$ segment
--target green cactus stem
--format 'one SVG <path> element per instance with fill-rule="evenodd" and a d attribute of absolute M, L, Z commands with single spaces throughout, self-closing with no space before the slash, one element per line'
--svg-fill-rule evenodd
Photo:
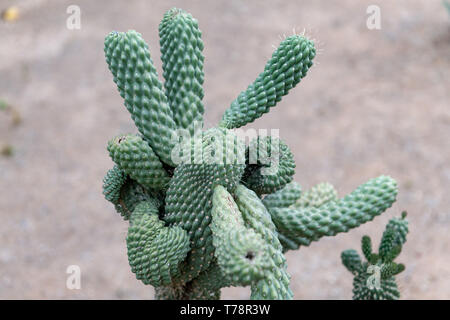
<path fill-rule="evenodd" d="M 116 165 L 111 169 L 107 173 L 103 181 L 103 193 L 106 199 L 116 205 L 119 201 L 120 197 L 120 191 L 122 187 L 125 183 L 127 179 L 127 174 Z"/>
<path fill-rule="evenodd" d="M 408 232 L 408 222 L 406 219 L 406 212 L 403 212 L 401 218 L 394 218 L 389 221 L 386 227 L 379 245 L 378 254 L 372 252 L 371 240 L 369 236 L 363 236 L 361 243 L 362 251 L 367 261 L 363 263 L 355 249 L 345 250 L 341 255 L 341 259 L 344 266 L 354 275 L 353 286 L 353 299 L 358 300 L 395 300 L 400 297 L 400 293 L 398 289 L 395 277 L 397 275 L 405 270 L 405 265 L 395 263 L 394 259 L 400 254 L 402 247 L 406 241 L 406 236 Z"/>
<path fill-rule="evenodd" d="M 338 201 L 330 201 L 318 207 L 292 208 L 272 208 L 270 212 L 279 232 L 299 245 L 308 246 L 312 241 L 316 241 L 325 236 L 333 236 L 339 233 L 347 231 L 373 219 L 391 206 L 395 200 L 397 192 L 397 184 L 391 177 L 381 176 L 362 185 L 350 194 Z"/>
<path fill-rule="evenodd" d="M 279 190 L 264 197 L 263 202 L 266 207 L 270 210 L 270 208 L 286 208 L 294 205 L 301 196 L 301 188 L 299 184 L 295 182 L 288 183 L 284 188 Z"/>
<path fill-rule="evenodd" d="M 302 78 L 306 76 L 308 70 L 312 65 L 316 52 L 312 41 L 300 35 L 293 35 L 283 40 L 266 65 L 263 72 L 259 75 L 253 83 L 234 100 L 223 116 L 219 125 L 228 128 L 238 128 L 252 122 L 266 113 L 281 100 L 283 96 L 288 94 L 289 90 L 296 86 Z"/>
<path fill-rule="evenodd" d="M 211 220 L 212 198 L 215 186 L 222 185 L 231 191 L 238 184 L 244 171 L 244 147 L 242 142 L 231 132 L 225 129 L 218 129 L 214 128 L 205 132 L 201 138 L 201 143 L 194 143 L 192 154 L 202 154 L 202 164 L 188 163 L 178 165 L 171 180 L 165 199 L 166 204 L 164 220 L 170 225 L 179 226 L 187 231 L 191 239 L 191 246 L 192 250 L 188 256 L 183 275 L 183 281 L 193 280 L 201 272 L 207 269 L 214 255 L 214 250 L 212 234 L 210 227 Z M 233 150 L 241 150 L 241 154 L 235 155 Z M 214 153 L 220 149 L 225 150 L 222 154 Z"/>
<path fill-rule="evenodd" d="M 313 187 L 309 190 L 303 193 L 301 196 L 293 205 L 294 208 L 319 207 L 329 202 L 338 200 L 337 192 L 333 186 L 330 183 L 324 182 Z"/>
<path fill-rule="evenodd" d="M 351 272 L 355 274 L 362 271 L 362 262 L 360 257 L 356 250 L 350 249 L 347 250 L 343 251 L 341 254 L 341 259 L 344 266 Z"/>
<path fill-rule="evenodd" d="M 271 268 L 265 272 L 265 277 L 251 286 L 252 291 L 251 296 L 252 299 L 267 299 L 271 300 L 278 299 L 292 299 L 293 293 L 289 287 L 290 277 L 287 271 L 287 265 L 286 260 L 282 252 L 282 247 L 278 239 L 276 227 L 272 221 L 271 216 L 262 202 L 255 192 L 240 184 L 236 189 L 236 202 L 243 216 L 247 226 L 259 233 L 266 243 L 268 250 L 268 255 L 270 258 Z"/>
<path fill-rule="evenodd" d="M 131 216 L 127 239 L 128 257 L 132 272 L 136 274 L 136 278 L 146 284 L 150 284 L 154 286 L 168 285 L 180 275 L 179 265 L 185 258 L 190 249 L 189 244 L 189 238 L 186 231 L 178 227 L 165 227 L 163 221 L 159 220 L 158 213 L 158 209 L 153 202 L 141 202 L 135 208 Z"/>
<path fill-rule="evenodd" d="M 124 220 L 129 220 L 136 206 L 140 203 L 144 201 L 149 201 L 154 202 L 157 207 L 160 208 L 162 203 L 161 193 L 155 190 L 150 189 L 146 189 L 135 181 L 129 178 L 128 177 L 120 188 L 119 197 L 117 201 L 111 201 L 114 205 L 117 212 L 120 213 Z"/>
<path fill-rule="evenodd" d="M 211 229 L 213 233 L 213 242 L 218 263 L 222 269 L 224 275 L 227 276 L 234 285 L 246 286 L 264 277 L 264 272 L 271 267 L 267 253 L 266 245 L 260 234 L 256 233 L 255 230 L 246 227 L 243 217 L 231 195 L 225 188 L 219 185 L 215 189 L 213 197 L 213 205 Z"/>
<path fill-rule="evenodd" d="M 140 34 L 132 30 L 125 33 L 112 32 L 106 37 L 104 50 L 107 62 L 110 70 L 114 76 L 114 80 L 129 112 L 138 129 L 148 142 L 156 154 L 166 163 L 172 165 L 171 152 L 176 141 L 173 138 L 176 127 L 171 110 L 151 58 L 148 46 L 142 38 Z"/>
<path fill-rule="evenodd" d="M 372 259 L 372 245 L 371 238 L 367 236 L 363 236 L 361 241 L 361 245 L 362 251 L 364 256 L 368 261 Z"/>
<path fill-rule="evenodd" d="M 139 134 L 122 134 L 109 141 L 107 149 L 115 165 L 103 179 L 103 194 L 128 224 L 126 245 L 130 267 L 138 280 L 155 287 L 155 299 L 219 299 L 222 288 L 230 286 L 251 286 L 251 299 L 293 299 L 284 252 L 308 245 L 313 241 L 347 231 L 373 219 L 391 206 L 397 196 L 397 184 L 392 178 L 382 176 L 371 180 L 340 200 L 332 184 L 323 183 L 305 191 L 294 181 L 295 167 L 294 157 L 287 144 L 277 137 L 259 136 L 246 145 L 235 129 L 252 122 L 266 113 L 306 76 L 316 53 L 313 42 L 302 35 L 293 35 L 283 40 L 255 81 L 233 101 L 216 128 L 203 129 L 203 43 L 197 21 L 188 12 L 175 8 L 165 14 L 159 26 L 159 31 L 164 84 L 159 79 L 146 42 L 137 31 L 113 32 L 105 37 L 104 51 L 108 67 Z M 358 298 L 398 297 L 394 276 L 404 269 L 404 265 L 394 262 L 406 238 L 407 228 L 403 219 L 390 221 L 377 254 L 372 252 L 370 240 L 364 240 L 363 251 L 368 262 L 362 262 L 355 250 L 342 253 L 343 264 L 355 275 L 354 296 Z M 364 286 L 369 276 L 365 272 L 372 265 L 378 265 L 382 291 L 372 291 Z"/>
<path fill-rule="evenodd" d="M 111 140 L 108 144 L 107 148 L 113 161 L 128 175 L 146 188 L 159 189 L 163 189 L 168 185 L 170 178 L 162 163 L 147 142 L 140 137 L 135 135 L 122 135 Z"/>
<path fill-rule="evenodd" d="M 248 165 L 243 179 L 246 185 L 258 194 L 269 194 L 277 191 L 281 189 L 287 184 L 291 182 L 295 173 L 295 162 L 294 157 L 289 148 L 284 142 L 277 138 L 267 136 L 265 137 L 258 137 L 250 142 L 247 152 Z"/>
<path fill-rule="evenodd" d="M 203 64 L 204 58 L 202 53 L 203 47 L 203 43 L 201 37 L 201 32 L 198 27 L 198 23 L 189 13 L 177 8 L 173 8 L 165 14 L 159 27 L 159 31 L 161 52 L 161 57 L 163 64 L 163 75 L 166 81 L 164 82 L 165 92 L 170 106 L 172 110 L 173 118 L 178 128 L 187 129 L 191 135 L 194 135 L 196 129 L 195 125 L 199 123 L 199 129 L 202 129 L 204 108 L 202 101 L 204 95 L 203 90 L 203 83 L 204 79 Z"/>

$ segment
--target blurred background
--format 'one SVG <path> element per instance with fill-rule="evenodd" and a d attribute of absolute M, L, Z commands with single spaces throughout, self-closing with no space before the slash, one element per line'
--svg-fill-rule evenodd
<path fill-rule="evenodd" d="M 122 1 L 0 0 L 0 131 L 0 298 L 55 299 L 153 299 L 153 289 L 136 280 L 128 265 L 125 240 L 127 225 L 103 197 L 101 189 L 103 175 L 113 165 L 105 148 L 108 140 L 117 134 L 136 131 L 104 61 L 103 39 L 111 31 L 138 30 L 150 45 L 151 54 L 160 75 L 158 25 L 164 13 L 171 7 L 181 7 L 198 19 L 204 42 L 206 127 L 215 126 L 230 103 L 259 74 L 283 35 L 305 31 L 315 41 L 320 52 L 306 78 L 268 114 L 248 126 L 253 128 L 280 129 L 280 135 L 295 154 L 297 169 L 295 178 L 305 189 L 323 181 L 330 181 L 344 195 L 371 178 L 383 174 L 392 175 L 399 183 L 398 200 L 390 210 L 359 228 L 286 254 L 296 299 L 351 299 L 352 276 L 340 263 L 340 251 L 350 248 L 359 250 L 360 238 L 368 233 L 377 245 L 387 220 L 407 209 L 410 222 L 409 238 L 398 261 L 406 264 L 406 271 L 397 276 L 403 299 L 450 299 L 450 195 L 450 13 L 441 0 L 299 1 L 272 0 L 174 1 Z M 81 268 L 81 290 L 66 289 L 67 268 L 71 264 Z M 368 5 L 378 5 L 381 14 L 380 29 L 367 28 Z M 81 28 L 68 29 L 68 5 L 78 5 L 81 14 Z M 249 297 L 249 288 L 226 288 L 221 296 L 226 299 L 245 299 Z"/>

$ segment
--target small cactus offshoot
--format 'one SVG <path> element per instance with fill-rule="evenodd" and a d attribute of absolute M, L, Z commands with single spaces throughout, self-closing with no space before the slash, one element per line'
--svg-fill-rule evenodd
<path fill-rule="evenodd" d="M 343 251 L 341 255 L 341 259 L 344 266 L 354 275 L 353 286 L 353 299 L 358 300 L 394 300 L 399 299 L 400 295 L 395 278 L 395 276 L 405 270 L 404 264 L 398 264 L 394 261 L 400 253 L 405 242 L 408 231 L 408 222 L 406 218 L 406 212 L 403 212 L 401 218 L 394 218 L 389 221 L 382 236 L 377 254 L 372 251 L 372 242 L 370 236 L 363 236 L 361 243 L 361 249 L 366 260 L 364 263 L 356 250 L 351 249 Z"/>
<path fill-rule="evenodd" d="M 397 197 L 397 184 L 391 177 L 383 176 L 370 180 L 345 197 L 339 198 L 331 183 L 323 183 L 304 192 L 293 179 L 295 172 L 294 156 L 285 142 L 275 137 L 257 136 L 246 145 L 235 129 L 252 122 L 270 110 L 307 75 L 316 53 L 313 41 L 302 35 L 295 34 L 284 39 L 254 82 L 241 92 L 226 111 L 217 127 L 208 129 L 203 128 L 203 80 L 203 43 L 197 21 L 187 12 L 174 8 L 165 13 L 159 28 L 164 84 L 160 81 L 150 55 L 149 47 L 138 31 L 112 32 L 106 36 L 104 49 L 107 65 L 139 134 L 122 134 L 109 141 L 107 148 L 115 166 L 105 175 L 103 188 L 105 197 L 129 224 L 126 242 L 131 270 L 142 283 L 154 286 L 156 299 L 219 299 L 221 288 L 229 286 L 251 286 L 251 299 L 293 299 L 284 252 L 354 228 L 373 219 L 391 206 Z"/>

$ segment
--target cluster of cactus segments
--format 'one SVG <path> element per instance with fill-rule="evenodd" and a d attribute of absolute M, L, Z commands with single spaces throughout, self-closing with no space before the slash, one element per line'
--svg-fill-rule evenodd
<path fill-rule="evenodd" d="M 160 43 L 164 84 L 160 81 L 147 44 L 137 31 L 112 32 L 106 36 L 104 50 L 108 67 L 138 132 L 119 135 L 109 141 L 107 149 L 115 165 L 104 177 L 103 193 L 129 225 L 126 241 L 129 264 L 137 279 L 154 286 L 157 299 L 219 299 L 221 288 L 229 286 L 251 286 L 251 299 L 293 299 L 284 252 L 306 246 L 323 237 L 345 232 L 373 219 L 391 206 L 396 199 L 397 183 L 389 177 L 381 176 L 365 183 L 343 198 L 339 198 L 332 185 L 323 183 L 305 191 L 293 180 L 295 172 L 294 156 L 286 143 L 277 137 L 257 136 L 246 144 L 236 129 L 254 121 L 272 108 L 304 78 L 312 65 L 316 52 L 313 42 L 303 35 L 294 34 L 283 40 L 254 82 L 241 92 L 226 111 L 217 127 L 206 129 L 203 124 L 203 80 L 203 43 L 197 21 L 187 12 L 174 7 L 165 14 L 159 26 Z"/>
<path fill-rule="evenodd" d="M 401 296 L 395 279 L 396 275 L 405 270 L 404 264 L 398 264 L 394 261 L 400 253 L 405 242 L 408 231 L 408 224 L 405 211 L 400 218 L 394 218 L 389 221 L 382 236 L 377 253 L 373 253 L 371 239 L 368 235 L 363 237 L 361 243 L 361 249 L 366 260 L 364 263 L 355 249 L 344 250 L 341 255 L 341 259 L 344 266 L 354 275 L 353 286 L 353 299 L 358 300 L 396 300 Z"/>

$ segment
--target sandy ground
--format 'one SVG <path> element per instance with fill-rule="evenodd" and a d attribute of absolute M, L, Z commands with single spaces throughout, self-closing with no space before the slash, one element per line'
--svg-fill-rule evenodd
<path fill-rule="evenodd" d="M 352 277 L 340 263 L 340 251 L 349 248 L 359 249 L 360 236 L 368 233 L 378 242 L 385 223 L 403 210 L 408 210 L 411 227 L 408 241 L 399 259 L 408 267 L 398 278 L 404 299 L 450 299 L 449 215 L 450 201 L 450 17 L 439 0 L 315 1 L 230 1 L 14 1 L 0 0 L 0 10 L 14 4 L 19 6 L 21 17 L 13 23 L 0 22 L 0 98 L 10 104 L 22 120 L 15 125 L 10 111 L 0 111 L 0 144 L 11 144 L 15 153 L 10 157 L 0 156 L 0 298 L 63 299 L 95 298 L 108 299 L 153 298 L 153 289 L 138 282 L 128 267 L 125 243 L 127 226 L 101 194 L 102 176 L 113 165 L 105 149 L 106 143 L 115 134 L 136 131 L 104 63 L 103 38 L 112 30 L 138 29 L 150 44 L 152 55 L 161 75 L 157 28 L 163 13 L 172 6 L 182 7 L 198 18 L 204 41 L 206 126 L 215 125 L 229 104 L 259 73 L 283 34 L 291 34 L 294 27 L 314 38 L 321 53 L 307 78 L 274 109 L 249 127 L 281 130 L 280 134 L 294 152 L 297 165 L 296 179 L 305 189 L 323 180 L 333 183 L 343 195 L 372 177 L 387 173 L 398 180 L 400 189 L 397 203 L 388 212 L 350 233 L 325 239 L 287 255 L 295 299 L 350 299 Z M 81 30 L 66 29 L 67 5 L 76 3 L 81 7 Z M 70 265 L 81 266 L 81 290 L 66 289 L 66 268 Z M 381 9 L 381 30 L 369 30 L 366 26 L 368 4 L 378 4 Z M 247 299 L 249 289 L 223 289 L 223 298 Z"/>

